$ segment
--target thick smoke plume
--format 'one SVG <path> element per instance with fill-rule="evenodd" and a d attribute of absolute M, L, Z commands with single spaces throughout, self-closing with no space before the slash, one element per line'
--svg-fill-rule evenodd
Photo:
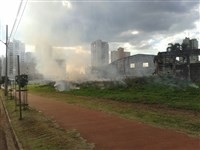
<path fill-rule="evenodd" d="M 84 69 L 87 68 L 90 63 L 90 51 L 86 50 L 86 48 L 79 46 L 81 40 L 79 36 L 79 30 L 75 30 L 75 28 L 70 28 L 69 24 L 66 22 L 71 20 L 69 18 L 71 10 L 67 10 L 71 8 L 63 6 L 61 2 L 54 3 L 48 2 L 50 3 L 37 3 L 29 3 L 27 9 L 26 16 L 21 28 L 23 31 L 21 32 L 25 38 L 24 40 L 26 44 L 33 45 L 35 46 L 35 55 L 37 59 L 37 69 L 46 79 L 57 80 L 75 80 L 81 78 L 87 71 Z M 87 46 L 89 50 L 89 46 Z"/>

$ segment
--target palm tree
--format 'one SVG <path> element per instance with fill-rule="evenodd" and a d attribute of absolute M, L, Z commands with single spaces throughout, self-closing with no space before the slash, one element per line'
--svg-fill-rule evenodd
<path fill-rule="evenodd" d="M 181 50 L 181 45 L 178 43 L 174 43 L 176 44 L 169 43 L 167 49 L 168 52 L 179 51 Z"/>

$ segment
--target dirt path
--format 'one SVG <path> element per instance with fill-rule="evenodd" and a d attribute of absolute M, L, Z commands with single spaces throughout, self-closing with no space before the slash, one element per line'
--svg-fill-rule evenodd
<path fill-rule="evenodd" d="M 113 150 L 150 150 L 200 150 L 200 138 L 193 138 L 181 133 L 176 132 L 171 130 L 157 128 L 144 124 L 129 120 L 118 118 L 119 117 L 109 115 L 102 112 L 91 110 L 78 106 L 73 105 L 58 101 L 54 101 L 53 99 L 48 99 L 44 97 L 29 94 L 29 105 L 34 108 L 41 111 L 46 115 L 53 118 L 60 126 L 66 129 L 75 129 L 80 132 L 82 137 L 86 139 L 90 142 L 95 143 L 95 149 Z"/>

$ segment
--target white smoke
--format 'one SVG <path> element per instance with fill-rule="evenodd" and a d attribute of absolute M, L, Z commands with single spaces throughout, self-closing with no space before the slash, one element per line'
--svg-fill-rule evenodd
<path fill-rule="evenodd" d="M 83 38 L 84 28 L 81 23 L 80 25 L 78 20 L 70 18 L 70 14 L 75 10 L 69 1 L 54 3 L 29 3 L 25 15 L 27 15 L 26 20 L 21 25 L 21 29 L 24 29 L 21 33 L 24 38 L 25 43 L 31 45 L 35 45 L 35 55 L 37 59 L 37 70 L 47 79 L 56 81 L 71 80 L 75 81 L 90 80 L 100 80 L 103 78 L 94 74 L 90 74 L 90 65 L 91 61 L 90 54 L 90 45 L 84 45 L 82 41 L 84 37 Z M 111 71 L 113 78 L 112 79 L 116 77 L 116 71 Z M 70 24 L 70 21 L 77 22 L 77 23 Z M 108 72 L 111 70 L 110 68 L 104 72 Z M 62 61 L 62 64 L 58 63 Z"/>
<path fill-rule="evenodd" d="M 37 59 L 37 69 L 45 78 L 57 81 L 64 80 L 74 80 L 82 78 L 86 78 L 87 69 L 90 63 L 90 55 L 89 46 L 84 46 L 88 48 L 87 49 L 73 43 L 80 43 L 80 39 L 78 30 L 66 30 L 68 24 L 64 25 L 64 23 L 68 21 L 67 17 L 70 12 L 72 7 L 70 1 L 62 1 L 55 3 L 28 3 L 26 15 L 26 19 L 23 23 L 21 29 L 24 29 L 21 33 L 24 38 L 25 43 L 31 45 L 35 45 L 35 55 Z M 65 18 L 65 21 L 60 20 Z M 67 10 L 70 9 L 70 11 Z"/>

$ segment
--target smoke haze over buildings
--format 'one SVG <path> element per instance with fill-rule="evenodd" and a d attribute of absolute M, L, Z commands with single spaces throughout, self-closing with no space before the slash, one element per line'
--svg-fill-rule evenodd
<path fill-rule="evenodd" d="M 38 68 L 43 74 L 48 75 L 55 68 L 55 72 L 58 67 L 54 59 L 65 59 L 67 65 L 66 70 L 71 73 L 66 75 L 66 78 L 74 78 L 80 74 L 84 74 L 85 70 L 90 64 L 90 43 L 98 39 L 101 39 L 109 43 L 111 50 L 117 50 L 118 47 L 124 47 L 126 51 L 131 51 L 132 54 L 141 53 L 155 54 L 159 51 L 163 51 L 169 42 L 173 42 L 180 41 L 184 38 L 186 33 L 191 33 L 191 36 L 198 38 L 199 33 L 198 29 L 199 19 L 199 2 L 190 0 L 189 2 L 182 1 L 178 2 L 174 1 L 170 1 L 166 2 L 162 1 L 158 2 L 146 1 L 137 2 L 133 0 L 127 3 L 112 1 L 106 2 L 84 2 L 66 1 L 64 7 L 62 2 L 47 1 L 39 2 L 32 2 L 28 3 L 27 8 L 19 29 L 18 35 L 26 44 L 44 47 L 52 46 L 53 54 L 52 58 L 49 58 L 50 49 L 42 50 L 36 47 L 36 56 L 38 59 Z"/>
<path fill-rule="evenodd" d="M 37 59 L 37 69 L 40 73 L 44 75 L 44 77 L 48 79 L 59 80 L 73 79 L 78 78 L 79 74 L 84 74 L 86 69 L 90 63 L 90 52 L 85 50 L 80 46 L 69 46 L 74 42 L 79 40 L 79 31 L 74 30 L 66 33 L 66 30 L 62 30 L 59 25 L 60 21 L 68 12 L 65 7 L 63 7 L 61 3 L 30 3 L 29 5 L 28 14 L 31 15 L 31 19 L 28 19 L 26 23 L 22 25 L 23 29 L 22 37 L 25 37 L 25 42 L 31 45 L 35 45 L 35 55 Z"/>

